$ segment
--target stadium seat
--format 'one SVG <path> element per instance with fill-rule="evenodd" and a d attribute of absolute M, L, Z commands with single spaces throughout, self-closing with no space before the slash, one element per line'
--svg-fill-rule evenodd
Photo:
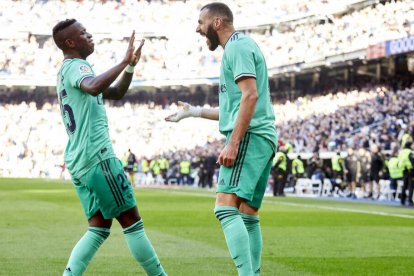
<path fill-rule="evenodd" d="M 318 196 L 320 196 L 322 192 L 323 184 L 322 186 L 322 181 L 319 179 L 315 179 L 311 180 L 312 193 Z"/>
<path fill-rule="evenodd" d="M 297 194 L 299 195 L 303 195 L 309 193 L 312 189 L 312 182 L 310 179 L 306 178 L 299 178 L 296 183 L 295 188 Z"/>
<path fill-rule="evenodd" d="M 390 185 L 391 181 L 389 180 L 380 179 L 379 184 L 381 193 L 379 198 L 389 200 L 393 200 L 393 193 L 396 191 L 392 189 L 391 189 Z"/>
<path fill-rule="evenodd" d="M 167 183 L 169 184 L 167 185 L 177 185 L 178 183 L 177 178 L 169 178 Z"/>
<path fill-rule="evenodd" d="M 404 181 L 401 180 L 397 181 L 397 186 L 395 198 L 394 200 L 399 201 L 402 193 L 403 183 L 403 182 Z"/>
<path fill-rule="evenodd" d="M 321 196 L 327 196 L 331 195 L 332 185 L 331 181 L 329 180 L 331 179 L 325 178 L 324 178 L 323 182 L 323 186 Z"/>

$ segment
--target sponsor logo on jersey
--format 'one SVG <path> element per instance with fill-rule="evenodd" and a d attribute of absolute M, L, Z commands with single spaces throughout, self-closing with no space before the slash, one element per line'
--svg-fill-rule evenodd
<path fill-rule="evenodd" d="M 89 66 L 85 65 L 81 65 L 80 64 L 79 71 L 81 75 L 85 75 L 92 74 L 91 68 Z"/>

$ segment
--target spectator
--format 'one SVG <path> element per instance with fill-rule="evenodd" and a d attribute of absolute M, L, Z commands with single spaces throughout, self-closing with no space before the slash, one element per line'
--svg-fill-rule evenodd
<path fill-rule="evenodd" d="M 375 144 L 371 146 L 371 162 L 370 169 L 371 167 L 370 174 L 370 189 L 371 193 L 369 195 L 368 193 L 368 198 L 373 197 L 374 195 L 373 196 L 374 186 L 376 189 L 377 193 L 375 196 L 375 200 L 379 198 L 381 192 L 379 182 L 380 178 L 380 174 L 383 170 L 384 164 L 384 158 L 380 152 L 379 151 L 379 147 Z"/>
<path fill-rule="evenodd" d="M 356 195 L 355 193 L 357 180 L 359 177 L 359 162 L 358 158 L 354 153 L 353 149 L 349 147 L 347 152 L 348 154 L 345 160 L 345 169 L 346 179 L 348 184 L 348 188 L 350 192 L 348 196 L 349 197 L 353 199 L 356 199 Z"/>
<path fill-rule="evenodd" d="M 274 186 L 273 189 L 273 195 L 276 196 L 285 196 L 284 192 L 285 184 L 286 186 L 287 174 L 287 159 L 286 148 L 282 147 L 280 151 L 277 152 L 274 158 L 272 172 Z"/>
<path fill-rule="evenodd" d="M 130 180 L 131 184 L 134 188 L 136 187 L 135 180 L 135 174 L 137 171 L 137 161 L 134 153 L 132 153 L 130 149 L 128 149 L 127 158 L 127 164 L 126 169 L 129 175 Z"/>
<path fill-rule="evenodd" d="M 413 193 L 414 187 L 413 183 L 414 171 L 414 154 L 412 148 L 411 149 L 412 144 L 409 140 L 404 144 L 404 148 L 400 152 L 398 159 L 399 161 L 398 166 L 403 172 L 403 179 L 404 183 L 401 196 L 401 205 L 405 205 L 407 197 L 406 192 L 408 188 L 408 206 L 414 206 L 413 199 Z"/>

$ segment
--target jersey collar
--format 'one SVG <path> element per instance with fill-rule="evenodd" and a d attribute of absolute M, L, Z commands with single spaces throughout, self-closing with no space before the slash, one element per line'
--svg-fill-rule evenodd
<path fill-rule="evenodd" d="M 231 41 L 234 36 L 239 33 L 238 31 L 234 31 L 230 36 L 224 45 L 223 48 L 225 48 L 225 47 L 229 41 Z"/>

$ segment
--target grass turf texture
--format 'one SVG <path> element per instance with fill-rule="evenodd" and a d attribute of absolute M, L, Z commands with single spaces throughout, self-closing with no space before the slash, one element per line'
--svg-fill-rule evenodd
<path fill-rule="evenodd" d="M 262 275 L 413 275 L 414 251 L 414 209 L 403 208 L 396 206 L 287 197 L 289 198 L 265 198 L 260 217 L 264 241 L 262 264 Z M 86 230 L 87 224 L 74 189 L 69 182 L 19 179 L 0 179 L 0 275 L 61 275 L 72 248 Z M 214 193 L 189 189 L 179 190 L 138 189 L 136 193 L 140 212 L 144 220 L 145 229 L 169 275 L 237 275 L 236 271 L 227 250 L 221 229 L 213 214 Z M 130 255 L 119 225 L 114 221 L 110 237 L 100 249 L 86 271 L 84 275 L 144 275 L 143 271 Z M 376 214 L 360 212 L 381 212 Z"/>

